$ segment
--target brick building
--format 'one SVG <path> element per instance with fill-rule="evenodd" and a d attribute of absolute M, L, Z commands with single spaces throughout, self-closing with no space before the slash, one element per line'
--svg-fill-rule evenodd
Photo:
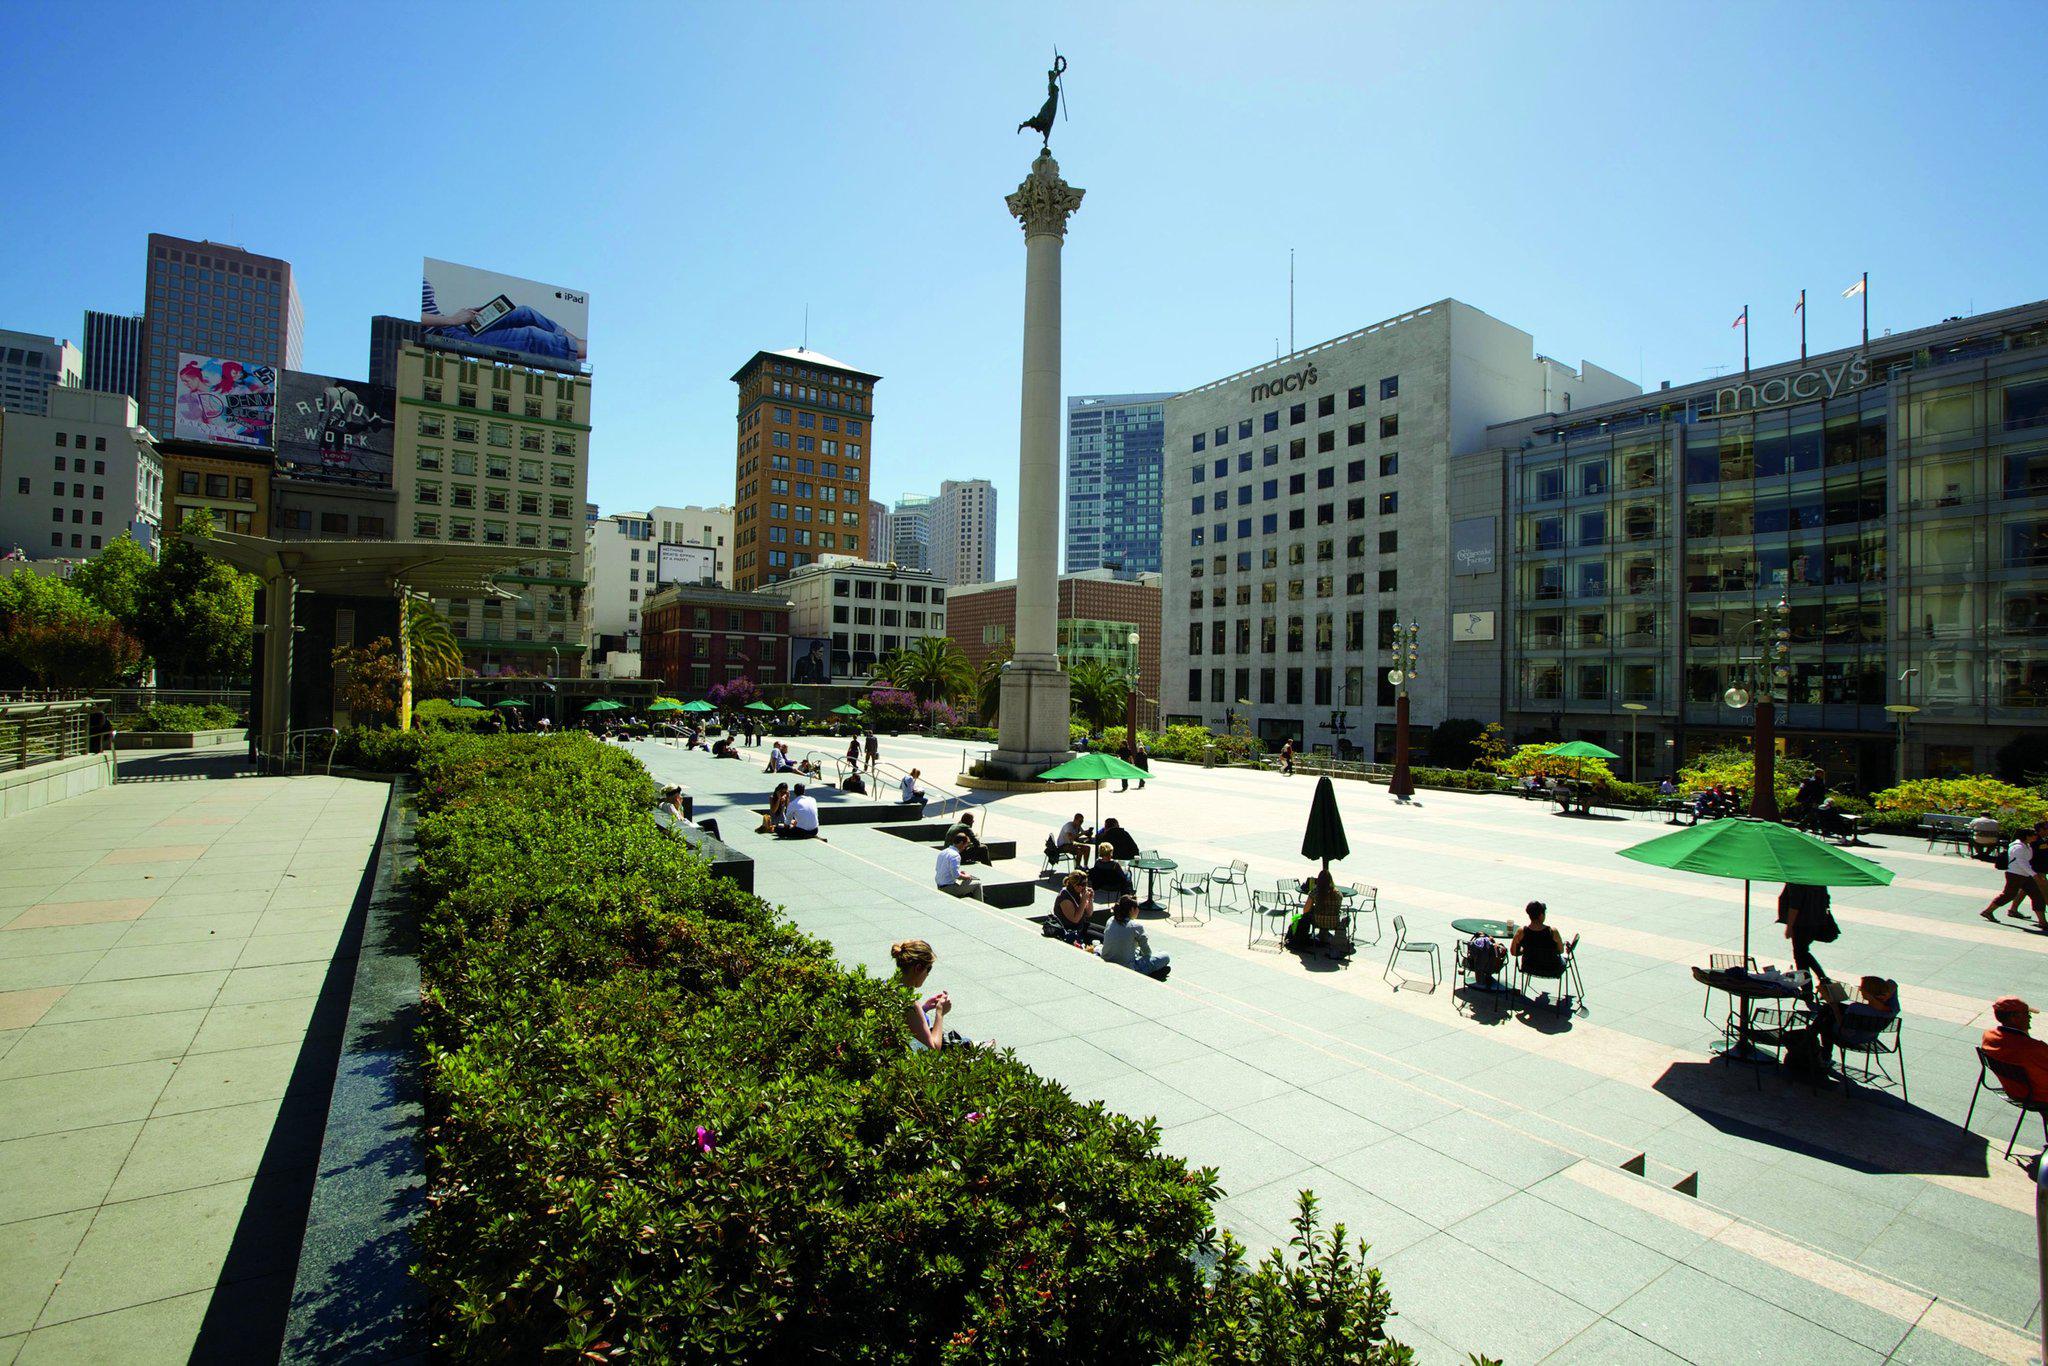
<path fill-rule="evenodd" d="M 1161 651 L 1161 591 L 1159 574 L 1142 574 L 1133 579 L 1117 578 L 1110 570 L 1094 569 L 1060 576 L 1057 595 L 1057 649 L 1064 667 L 1086 659 L 1100 659 L 1129 671 L 1134 657 L 1128 636 L 1135 631 L 1139 636 L 1135 657 L 1140 683 L 1142 725 L 1157 725 Z M 949 632 L 977 671 L 1012 640 L 1015 630 L 1015 580 L 953 587 L 949 594 Z"/>
<path fill-rule="evenodd" d="M 665 694 L 701 698 L 710 686 L 749 676 L 763 689 L 782 685 L 789 677 L 789 626 L 792 604 L 771 595 L 700 584 L 667 586 L 647 599 L 641 610 L 641 676 L 658 679 Z"/>
<path fill-rule="evenodd" d="M 868 541 L 874 388 L 880 377 L 809 350 L 759 351 L 731 377 L 738 387 L 736 474 L 731 582 L 744 591 L 790 579 L 795 570 L 824 556 L 879 557 L 883 551 Z"/>

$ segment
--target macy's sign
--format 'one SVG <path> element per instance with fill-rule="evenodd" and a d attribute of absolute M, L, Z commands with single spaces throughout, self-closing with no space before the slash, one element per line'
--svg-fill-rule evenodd
<path fill-rule="evenodd" d="M 1726 416 L 1755 409 L 1820 398 L 1829 398 L 1861 388 L 1870 382 L 1866 358 L 1859 355 L 1847 360 L 1784 376 L 1775 376 L 1760 383 L 1746 382 L 1722 386 L 1716 391 L 1715 416 Z"/>
<path fill-rule="evenodd" d="M 1278 397 L 1287 392 L 1305 390 L 1315 385 L 1319 378 L 1316 366 L 1312 364 L 1300 372 L 1258 385 L 1251 390 L 1250 398 L 1252 402 Z"/>

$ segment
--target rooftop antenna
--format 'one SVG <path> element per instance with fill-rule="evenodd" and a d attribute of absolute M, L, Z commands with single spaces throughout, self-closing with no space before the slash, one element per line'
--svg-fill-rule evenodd
<path fill-rule="evenodd" d="M 1290 354 L 1295 348 L 1295 250 L 1290 246 L 1289 259 L 1289 322 L 1288 347 Z"/>
<path fill-rule="evenodd" d="M 807 352 L 808 346 L 808 328 L 809 306 L 807 302 L 804 307 L 803 339 L 799 349 Z"/>

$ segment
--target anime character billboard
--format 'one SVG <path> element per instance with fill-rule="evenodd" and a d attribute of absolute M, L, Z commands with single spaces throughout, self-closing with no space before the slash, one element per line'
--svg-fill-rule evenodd
<path fill-rule="evenodd" d="M 271 366 L 180 352 L 176 384 L 173 435 L 176 439 L 245 447 L 267 448 L 272 447 L 276 392 L 276 373 Z"/>

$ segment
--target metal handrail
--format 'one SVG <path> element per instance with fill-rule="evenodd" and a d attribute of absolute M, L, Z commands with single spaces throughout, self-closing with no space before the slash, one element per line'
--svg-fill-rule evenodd
<path fill-rule="evenodd" d="M 0 771 L 18 770 L 87 753 L 92 745 L 88 716 L 103 702 L 95 697 L 0 704 Z"/>
<path fill-rule="evenodd" d="M 919 784 L 926 794 L 927 805 L 937 806 L 939 814 L 944 814 L 950 802 L 955 814 L 971 807 L 985 820 L 980 836 L 985 842 L 992 837 L 992 819 L 987 808 L 969 803 L 963 794 L 920 776 Z M 821 759 L 832 766 L 836 783 L 843 788 L 848 768 L 842 753 L 822 754 L 815 750 L 808 750 L 803 757 L 815 760 Z M 872 772 L 877 779 L 892 778 L 894 786 L 899 791 L 902 780 L 909 775 L 908 770 L 892 763 L 878 761 Z M 880 791 L 881 781 L 866 784 L 870 801 L 895 801 L 895 795 L 884 796 Z M 862 772 L 870 772 L 863 763 Z"/>
<path fill-rule="evenodd" d="M 338 748 L 339 730 L 333 727 L 297 729 L 286 734 L 283 758 L 284 764 L 288 769 L 295 747 L 299 754 L 301 774 L 309 771 L 311 745 L 318 737 L 328 737 L 329 743 L 322 776 L 331 776 L 332 762 Z"/>

